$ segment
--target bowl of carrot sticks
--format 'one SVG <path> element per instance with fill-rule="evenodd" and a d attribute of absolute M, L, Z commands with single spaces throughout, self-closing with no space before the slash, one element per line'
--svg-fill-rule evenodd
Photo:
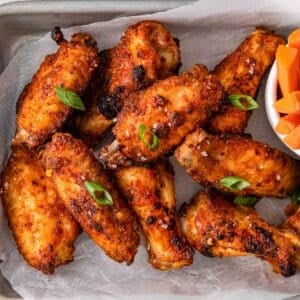
<path fill-rule="evenodd" d="M 288 42 L 287 46 L 281 45 L 277 48 L 276 55 L 276 59 L 270 71 L 266 86 L 265 97 L 265 101 L 267 116 L 274 131 L 283 143 L 291 150 L 300 157 L 300 28 L 291 33 L 288 37 Z"/>

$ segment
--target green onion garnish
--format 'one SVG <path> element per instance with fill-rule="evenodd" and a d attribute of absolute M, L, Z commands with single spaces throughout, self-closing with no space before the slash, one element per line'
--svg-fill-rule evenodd
<path fill-rule="evenodd" d="M 296 205 L 300 205 L 300 187 L 296 189 L 293 193 L 291 197 L 291 200 L 292 204 Z"/>
<path fill-rule="evenodd" d="M 228 176 L 230 177 L 226 177 L 220 180 L 220 184 L 230 189 L 235 190 L 242 190 L 250 186 L 250 183 L 246 180 L 242 178 L 235 176 Z"/>
<path fill-rule="evenodd" d="M 259 200 L 259 199 L 253 196 L 236 196 L 234 200 L 234 203 L 239 205 L 246 206 L 254 206 Z"/>
<path fill-rule="evenodd" d="M 156 150 L 159 146 L 159 138 L 152 132 L 149 129 L 146 125 L 142 124 L 141 124 L 138 129 L 138 135 L 142 142 L 151 150 Z M 151 141 L 153 142 L 149 143 L 146 139 L 145 134 L 151 134 Z"/>
<path fill-rule="evenodd" d="M 85 111 L 85 107 L 79 95 L 72 91 L 71 91 L 59 86 L 56 86 L 55 89 L 56 94 L 60 101 L 64 104 L 70 107 L 78 110 Z"/>
<path fill-rule="evenodd" d="M 259 106 L 259 105 L 251 96 L 245 95 L 232 94 L 227 97 L 232 105 L 241 110 L 254 110 L 260 107 Z M 241 101 L 241 99 L 246 100 L 247 103 L 246 107 Z"/>
<path fill-rule="evenodd" d="M 87 190 L 91 196 L 98 204 L 103 205 L 113 205 L 113 199 L 110 193 L 100 184 L 96 182 L 89 181 L 85 181 L 84 183 Z"/>

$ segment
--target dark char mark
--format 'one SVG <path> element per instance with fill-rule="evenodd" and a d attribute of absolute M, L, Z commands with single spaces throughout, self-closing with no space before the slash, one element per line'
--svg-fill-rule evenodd
<path fill-rule="evenodd" d="M 117 87 L 113 93 L 106 95 L 101 97 L 98 103 L 98 108 L 101 113 L 108 119 L 112 119 L 116 117 L 121 108 L 121 95 L 124 90 L 124 87 L 120 86 L 121 87 Z"/>

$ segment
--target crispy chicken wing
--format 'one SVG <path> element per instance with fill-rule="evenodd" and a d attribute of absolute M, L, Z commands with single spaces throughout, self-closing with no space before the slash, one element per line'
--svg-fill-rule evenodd
<path fill-rule="evenodd" d="M 56 186 L 58 193 L 66 206 L 92 240 L 110 257 L 118 262 L 127 262 L 129 265 L 133 260 L 139 244 L 139 236 L 135 227 L 135 218 L 119 194 L 115 186 L 93 154 L 82 141 L 76 139 L 68 134 L 56 133 L 52 138 L 51 142 L 47 144 L 43 156 L 43 160 L 45 167 L 50 174 L 52 179 Z M 100 184 L 109 192 L 113 199 L 113 205 L 111 206 L 98 204 L 91 196 L 85 186 L 85 181 L 91 181 Z"/>
<path fill-rule="evenodd" d="M 80 232 L 80 227 L 62 203 L 53 184 L 47 176 L 36 153 L 29 150 L 25 147 L 15 147 L 13 151 L 7 166 L 2 175 L 2 198 L 9 224 L 14 236 L 18 249 L 28 264 L 47 274 L 53 273 L 55 268 L 61 264 L 65 264 L 73 260 L 74 242 Z"/>
<path fill-rule="evenodd" d="M 85 97 L 88 103 L 88 107 L 87 112 L 77 116 L 75 120 L 75 129 L 83 140 L 90 145 L 97 143 L 102 133 L 112 125 L 113 121 L 129 94 L 153 84 L 155 81 L 177 73 L 181 62 L 179 48 L 172 36 L 162 24 L 156 21 L 142 21 L 129 27 L 125 32 L 117 46 L 111 49 L 105 50 L 100 53 L 100 62 L 98 70 L 90 87 Z"/>
<path fill-rule="evenodd" d="M 278 150 L 246 137 L 234 136 L 220 136 L 210 135 L 201 129 L 199 129 L 187 136 L 183 144 L 176 150 L 175 155 L 180 164 L 184 167 L 188 174 L 197 182 L 204 185 L 213 185 L 222 190 L 240 195 L 255 195 L 259 197 L 265 196 L 274 197 L 284 197 L 290 194 L 299 185 L 300 177 L 300 162 L 293 159 Z M 230 176 L 237 176 L 249 182 L 249 186 L 241 190 L 230 189 L 221 184 L 219 180 Z"/>
<path fill-rule="evenodd" d="M 232 197 L 223 195 L 216 190 L 206 190 L 199 193 L 188 205 L 184 204 L 181 210 L 182 217 L 180 219 L 184 232 L 190 244 L 205 256 L 217 256 L 221 257 L 232 256 L 240 256 L 252 254 L 269 262 L 272 266 L 275 272 L 279 272 L 284 276 L 292 276 L 296 271 L 296 255 L 294 247 L 288 238 L 283 235 L 280 230 L 273 226 L 268 224 L 258 216 L 253 208 L 235 205 L 230 201 Z"/>
<path fill-rule="evenodd" d="M 174 175 L 170 165 L 166 162 L 159 162 L 155 167 L 132 167 L 120 169 L 116 172 L 117 181 L 122 190 L 127 197 L 129 204 L 133 209 L 137 215 L 143 231 L 147 239 L 149 258 L 150 263 L 156 268 L 161 270 L 165 270 L 173 268 L 178 268 L 192 264 L 193 258 L 193 250 L 187 243 L 181 232 L 176 213 L 174 189 Z"/>
<path fill-rule="evenodd" d="M 286 43 L 284 39 L 270 31 L 259 28 L 244 40 L 240 46 L 229 55 L 216 67 L 212 73 L 220 80 L 227 94 L 241 94 L 255 97 L 262 78 L 264 74 L 274 60 L 277 47 L 282 44 Z M 249 111 L 240 110 L 226 101 L 221 107 L 220 111 L 211 119 L 208 125 L 208 130 L 217 133 L 243 133 L 247 125 L 251 112 Z"/>
<path fill-rule="evenodd" d="M 178 76 L 173 76 L 158 82 L 145 90 L 132 94 L 126 103 L 118 117 L 117 123 L 113 131 L 117 139 L 102 150 L 101 157 L 110 168 L 115 168 L 119 165 L 129 164 L 132 161 L 138 163 L 153 161 L 162 155 L 170 153 L 176 146 L 180 144 L 185 136 L 196 128 L 197 125 L 202 126 L 207 121 L 211 114 L 216 111 L 221 103 L 223 95 L 223 91 L 222 87 L 213 75 L 209 75 L 205 66 L 201 65 L 196 65 L 190 70 L 182 73 Z"/>
<path fill-rule="evenodd" d="M 56 53 L 47 56 L 37 72 L 33 77 L 31 82 L 24 89 L 19 99 L 17 106 L 17 129 L 14 141 L 14 145 L 25 144 L 31 148 L 42 144 L 48 139 L 50 135 L 60 129 L 72 110 L 70 107 L 62 103 L 56 95 L 55 90 L 55 86 L 61 86 L 82 96 L 98 64 L 97 50 L 97 46 L 96 42 L 91 35 L 84 33 L 74 34 L 70 42 L 64 40 L 62 34 L 57 27 L 53 33 L 53 37 L 60 46 Z"/>

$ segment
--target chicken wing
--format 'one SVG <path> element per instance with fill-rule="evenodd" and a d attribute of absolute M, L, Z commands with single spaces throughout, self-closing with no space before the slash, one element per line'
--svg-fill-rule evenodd
<path fill-rule="evenodd" d="M 135 218 L 119 194 L 113 182 L 104 171 L 102 167 L 93 154 L 82 141 L 76 139 L 68 134 L 56 133 L 52 138 L 51 142 L 47 144 L 43 156 L 43 160 L 46 170 L 50 173 L 59 195 L 68 209 L 79 223 L 83 229 L 98 246 L 103 249 L 106 254 L 117 262 L 127 262 L 129 265 L 133 260 L 139 244 L 139 236 L 135 228 Z M 89 193 L 86 187 L 86 182 L 94 182 L 101 185 L 112 197 L 113 205 L 99 205 Z"/>
<path fill-rule="evenodd" d="M 295 188 L 299 185 L 300 177 L 300 162 L 293 159 L 278 150 L 246 137 L 234 136 L 218 136 L 210 135 L 201 129 L 199 129 L 187 136 L 183 144 L 177 148 L 175 155 L 180 164 L 184 167 L 188 174 L 197 182 L 204 185 L 215 185 L 218 189 L 240 195 L 255 195 L 259 197 L 267 196 L 272 197 L 284 197 L 292 193 Z M 221 180 L 230 176 L 237 176 L 247 181 L 249 186 L 242 189 L 232 189 L 222 185 Z"/>
<path fill-rule="evenodd" d="M 17 106 L 17 129 L 14 141 L 15 145 L 25 144 L 29 147 L 32 148 L 42 144 L 55 132 L 60 129 L 72 110 L 70 107 L 62 103 L 56 95 L 55 86 L 61 86 L 82 96 L 98 64 L 97 47 L 96 42 L 91 35 L 84 33 L 74 34 L 70 42 L 65 41 L 59 29 L 55 28 L 53 32 L 53 37 L 60 46 L 56 53 L 47 56 L 37 72 L 33 77 L 31 82 L 24 89 L 19 99 Z"/>
<path fill-rule="evenodd" d="M 99 68 L 91 86 L 85 96 L 89 105 L 86 113 L 78 115 L 75 120 L 75 131 L 79 132 L 80 138 L 90 145 L 97 143 L 102 133 L 113 124 L 113 120 L 117 115 L 121 108 L 125 99 L 133 92 L 146 87 L 154 83 L 155 81 L 177 73 L 181 62 L 180 57 L 180 51 L 176 41 L 162 24 L 156 21 L 141 21 L 127 29 L 121 39 L 120 43 L 115 47 L 101 52 Z"/>
<path fill-rule="evenodd" d="M 116 175 L 119 186 L 128 199 L 129 204 L 133 209 L 137 215 L 143 231 L 147 239 L 149 258 L 150 263 L 156 268 L 161 270 L 165 270 L 173 268 L 178 268 L 192 264 L 193 258 L 193 250 L 187 243 L 181 232 L 176 214 L 174 188 L 174 175 L 170 165 L 166 162 L 159 162 L 155 167 L 130 167 L 117 170 Z"/>
<path fill-rule="evenodd" d="M 270 31 L 260 28 L 258 28 L 242 42 L 242 44 L 222 61 L 216 67 L 212 73 L 220 80 L 227 94 L 240 94 L 255 97 L 262 78 L 264 74 L 274 60 L 277 47 L 281 44 L 286 44 L 284 39 Z M 227 101 L 222 105 L 220 110 L 210 121 L 208 125 L 208 131 L 218 133 L 243 133 L 248 123 L 251 112 L 239 109 L 233 106 Z"/>
<path fill-rule="evenodd" d="M 25 147 L 15 147 L 13 151 L 7 166 L 2 175 L 2 198 L 9 225 L 13 233 L 18 248 L 20 252 L 29 265 L 47 274 L 53 273 L 55 268 L 61 264 L 65 264 L 73 260 L 73 256 L 74 248 L 73 244 L 80 232 L 80 227 L 67 210 L 57 194 L 57 192 L 53 184 L 46 175 L 37 154 L 29 150 Z"/>
<path fill-rule="evenodd" d="M 142 163 L 152 161 L 165 154 L 169 154 L 180 143 L 186 135 L 195 129 L 197 125 L 202 126 L 207 121 L 211 114 L 216 111 L 221 103 L 223 95 L 223 88 L 213 75 L 209 75 L 206 67 L 202 65 L 196 65 L 190 70 L 182 73 L 178 76 L 173 76 L 158 82 L 145 90 L 132 94 L 126 103 L 118 117 L 117 123 L 113 130 L 116 140 L 103 149 L 100 156 L 107 166 L 113 169 L 120 165 L 128 165 L 131 161 Z"/>
<path fill-rule="evenodd" d="M 272 266 L 274 271 L 280 273 L 284 276 L 290 276 L 296 273 L 295 250 L 290 240 L 283 235 L 278 229 L 273 226 L 268 224 L 258 216 L 253 208 L 234 205 L 230 196 L 226 196 L 215 190 L 206 190 L 201 192 L 194 198 L 190 204 L 184 204 L 181 210 L 181 216 L 180 220 L 185 234 L 190 244 L 205 256 L 213 257 L 214 256 L 224 257 L 229 256 L 240 256 L 252 254 L 269 262 Z"/>

